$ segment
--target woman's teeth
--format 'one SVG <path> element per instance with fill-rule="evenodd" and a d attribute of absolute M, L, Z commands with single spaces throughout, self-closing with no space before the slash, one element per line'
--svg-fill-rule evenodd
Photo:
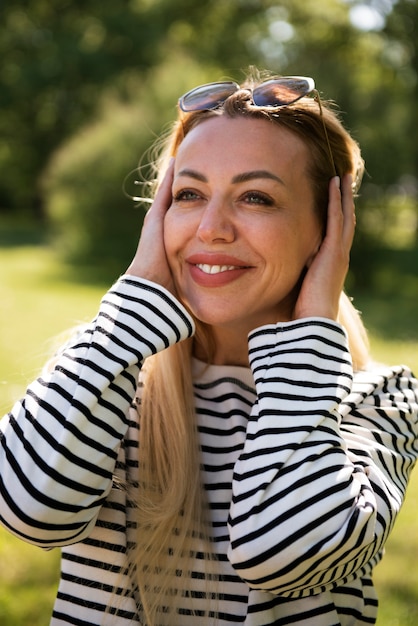
<path fill-rule="evenodd" d="M 203 272 L 207 274 L 215 274 L 232 270 L 237 269 L 239 269 L 235 266 L 229 265 L 217 265 L 201 264 L 197 264 L 196 267 L 197 267 Z"/>

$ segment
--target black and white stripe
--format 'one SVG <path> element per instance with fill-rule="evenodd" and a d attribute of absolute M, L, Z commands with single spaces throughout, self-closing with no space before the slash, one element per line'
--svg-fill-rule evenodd
<path fill-rule="evenodd" d="M 371 569 L 381 559 L 382 549 L 404 497 L 407 481 L 418 453 L 417 434 L 417 384 L 407 367 L 379 368 L 353 374 L 345 334 L 338 324 L 322 319 L 309 319 L 259 328 L 248 338 L 251 369 L 231 366 L 208 366 L 193 360 L 196 412 L 201 448 L 202 476 L 210 511 L 214 553 L 219 557 L 204 566 L 196 544 L 197 557 L 181 610 L 183 625 L 214 624 L 210 611 L 217 613 L 216 624 L 323 626 L 374 624 L 378 607 L 371 580 Z M 25 397 L 1 423 L 0 468 L 0 517 L 4 526 L 20 537 L 42 547 L 63 546 L 62 571 L 52 625 L 139 624 L 136 605 L 126 567 L 126 547 L 134 541 L 134 511 L 121 484 L 137 482 L 139 433 L 136 409 L 131 407 L 140 366 L 145 357 L 193 334 L 194 327 L 186 311 L 169 293 L 150 282 L 124 276 L 105 296 L 97 319 L 58 357 L 54 371 L 31 384 Z M 218 582 L 213 597 L 208 603 L 204 576 Z"/>

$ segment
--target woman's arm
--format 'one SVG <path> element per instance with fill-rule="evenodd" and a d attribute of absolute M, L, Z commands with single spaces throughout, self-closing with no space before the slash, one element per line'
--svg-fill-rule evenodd
<path fill-rule="evenodd" d="M 230 559 L 238 574 L 252 587 L 292 597 L 299 597 L 323 591 L 337 581 L 341 583 L 370 562 L 381 550 L 401 505 L 408 477 L 418 453 L 417 434 L 417 382 L 410 373 L 401 369 L 365 372 L 352 379 L 352 370 L 344 332 L 338 324 L 326 319 L 307 319 L 259 328 L 250 336 L 250 358 L 255 380 L 258 399 L 248 425 L 245 447 L 235 467 L 230 522 Z"/>
<path fill-rule="evenodd" d="M 135 392 L 139 368 L 147 357 L 191 335 L 194 329 L 190 316 L 168 291 L 154 283 L 126 275 L 119 280 L 103 299 L 97 317 L 56 360 L 53 370 L 32 383 L 23 398 L 1 422 L 0 439 L 0 519 L 6 528 L 27 541 L 43 546 L 61 545 L 78 541 L 87 535 L 94 524 L 100 507 L 110 490 L 119 446 L 127 428 L 127 412 Z"/>

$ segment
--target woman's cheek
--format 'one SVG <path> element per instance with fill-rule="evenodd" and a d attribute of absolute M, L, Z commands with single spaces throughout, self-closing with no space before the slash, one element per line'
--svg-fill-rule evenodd
<path fill-rule="evenodd" d="M 182 244 L 182 239 L 181 234 L 182 230 L 180 222 L 175 215 L 175 211 L 171 207 L 167 212 L 164 219 L 164 244 L 168 262 L 172 270 L 177 256 Z"/>

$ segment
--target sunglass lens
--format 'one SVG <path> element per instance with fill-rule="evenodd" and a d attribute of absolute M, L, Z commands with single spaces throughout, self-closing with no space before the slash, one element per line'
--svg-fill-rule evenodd
<path fill-rule="evenodd" d="M 284 77 L 282 78 L 269 80 L 256 87 L 253 92 L 253 101 L 256 106 L 265 107 L 272 106 L 270 107 L 287 105 L 291 104 L 314 90 L 315 86 L 313 79 L 305 77 Z"/>
<path fill-rule="evenodd" d="M 215 108 L 226 100 L 231 95 L 237 91 L 239 87 L 235 82 L 220 82 L 218 83 L 212 83 L 198 87 L 188 92 L 180 99 L 179 104 L 181 109 L 186 112 L 196 111 Z"/>

